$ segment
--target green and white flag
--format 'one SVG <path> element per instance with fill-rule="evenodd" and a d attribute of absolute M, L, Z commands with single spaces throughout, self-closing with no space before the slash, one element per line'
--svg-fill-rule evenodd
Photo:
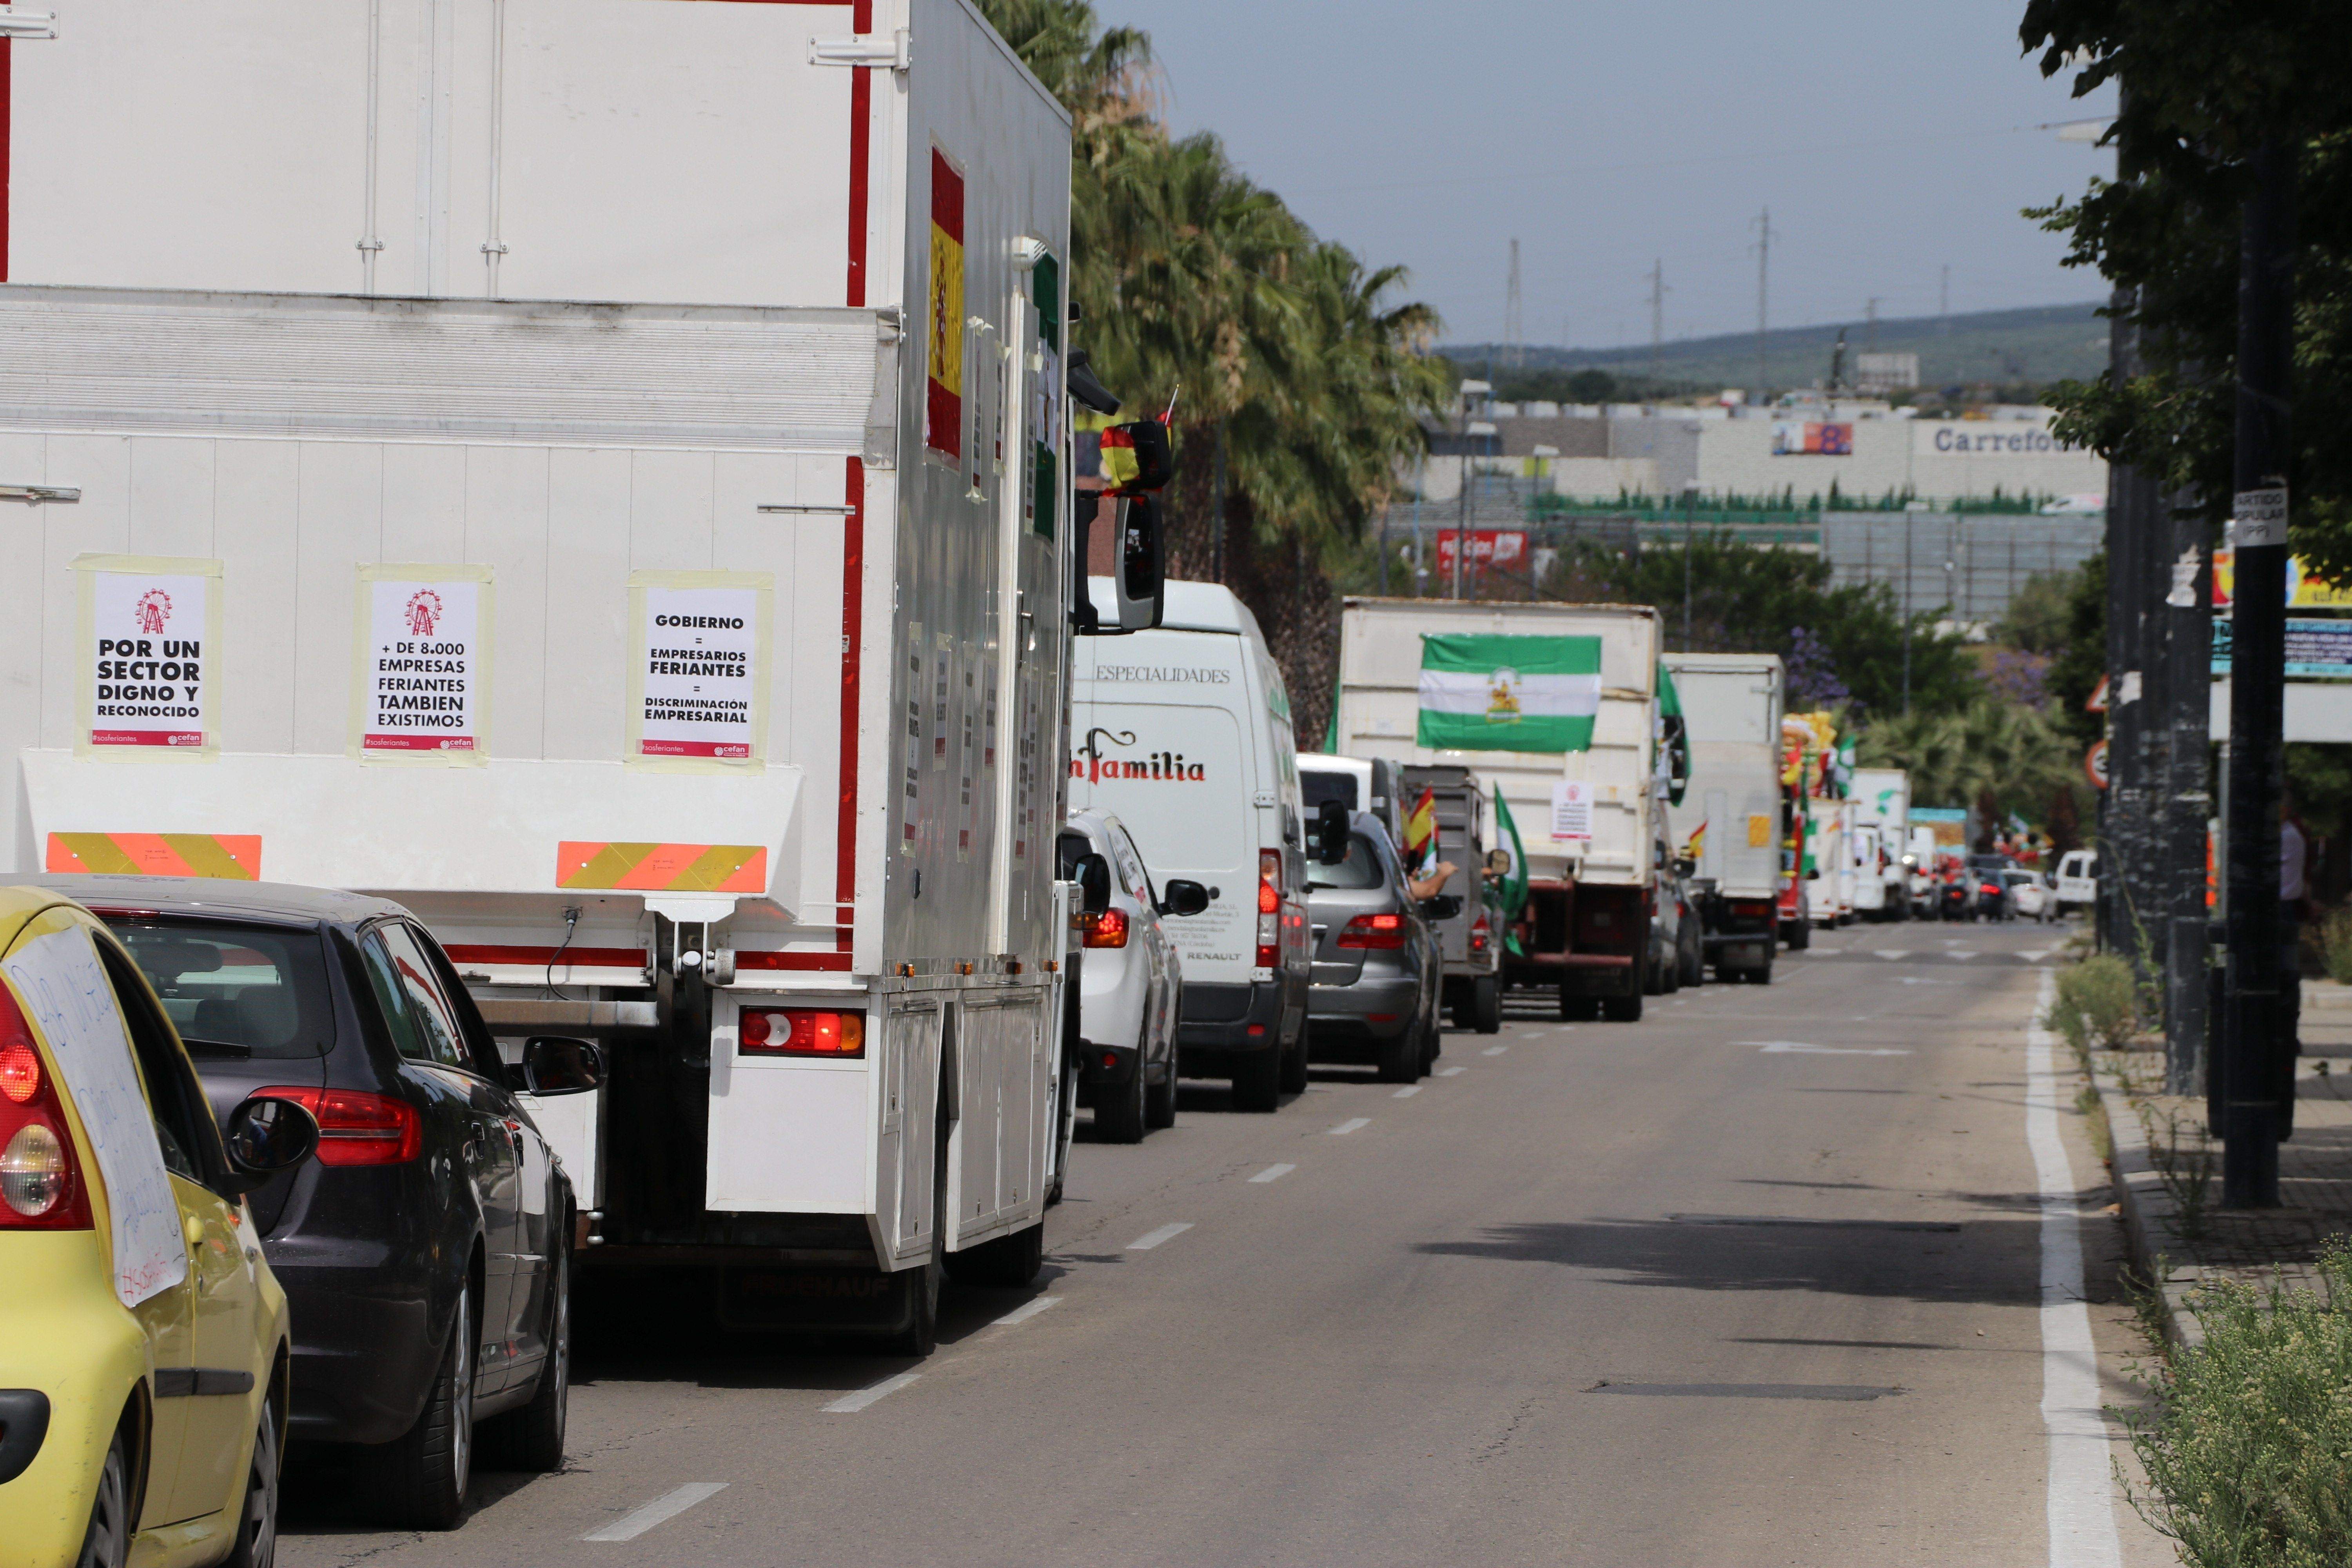
<path fill-rule="evenodd" d="M 1469 634 L 1424 636 L 1419 686 L 1418 745 L 1432 749 L 1559 753 L 1589 750 L 1601 688 L 1600 637 Z"/>

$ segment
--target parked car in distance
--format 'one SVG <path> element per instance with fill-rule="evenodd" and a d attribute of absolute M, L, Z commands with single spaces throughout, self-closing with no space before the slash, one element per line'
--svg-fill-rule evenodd
<path fill-rule="evenodd" d="M 1443 980 L 1442 956 L 1429 920 L 1451 918 L 1460 909 L 1457 896 L 1443 893 L 1416 904 L 1402 862 L 1381 819 L 1368 812 L 1349 813 L 1333 801 L 1322 807 L 1313 826 L 1307 857 L 1308 915 L 1314 960 L 1308 998 L 1307 1049 L 1311 1061 L 1375 1064 L 1383 1081 L 1412 1082 L 1428 1072 L 1441 1047 L 1439 1008 Z"/>
<path fill-rule="evenodd" d="M 1169 1127 L 1176 1121 L 1177 1037 L 1182 994 L 1182 960 L 1160 920 L 1198 915 L 1209 902 L 1204 886 L 1176 879 L 1159 890 L 1128 832 L 1114 815 L 1092 809 L 1070 812 L 1067 828 L 1086 837 L 1089 851 L 1107 861 L 1111 883 L 1106 909 L 1083 915 L 1079 997 L 1078 1091 L 1081 1102 L 1094 1108 L 1097 1136 L 1114 1142 L 1140 1142 L 1149 1129 Z"/>
<path fill-rule="evenodd" d="M 2023 868 L 2011 868 L 2003 874 L 2009 905 L 2017 916 L 2046 922 L 2056 916 L 2056 901 L 2053 889 L 2040 872 Z"/>
<path fill-rule="evenodd" d="M 2053 893 L 2060 914 L 2095 904 L 2097 896 L 2097 853 L 2090 848 L 2067 851 L 2059 861 Z"/>
<path fill-rule="evenodd" d="M 254 1228 L 293 1306 L 291 1440 L 367 1446 L 354 1468 L 378 1516 L 414 1528 L 448 1529 L 462 1516 L 479 1436 L 482 1468 L 551 1471 L 562 1467 L 569 1376 L 569 1280 L 575 1205 L 570 1184 L 518 1090 L 543 1096 L 587 1091 L 602 1080 L 599 1048 L 583 1041 L 535 1037 L 509 1068 L 441 947 L 399 904 L 341 891 L 188 879 L 79 875 L 42 880 L 94 910 L 123 943 L 186 1041 L 216 1117 L 226 1126 L 257 1097 L 294 1100 L 320 1123 L 319 1159 L 255 1192 Z"/>
<path fill-rule="evenodd" d="M 93 917 L 54 894 L 15 886 L 0 895 L 0 1557 L 12 1563 L 121 1565 L 133 1561 L 266 1568 L 273 1558 L 289 1383 L 289 1303 L 269 1263 L 253 1245 L 247 1192 L 310 1158 L 320 1130 L 305 1108 L 283 1097 L 254 1097 L 216 1130 L 188 1054 L 129 955 Z"/>

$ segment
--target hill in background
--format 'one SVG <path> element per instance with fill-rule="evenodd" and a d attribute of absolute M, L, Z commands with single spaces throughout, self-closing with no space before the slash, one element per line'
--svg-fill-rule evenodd
<path fill-rule="evenodd" d="M 1877 352 L 1918 353 L 1923 395 L 1948 387 L 2039 387 L 2064 379 L 2095 378 L 2108 363 L 2108 325 L 2094 302 L 2069 305 L 1881 321 L 1874 327 Z M 1494 380 L 1500 396 L 1510 396 L 1509 384 L 1540 376 L 1546 382 L 1580 370 L 1600 370 L 1623 381 L 1646 382 L 1653 363 L 1648 344 L 1595 350 L 1525 345 L 1512 367 L 1502 345 L 1479 343 L 1441 349 L 1466 374 Z M 1750 332 L 1666 342 L 1656 353 L 1657 377 L 1664 386 L 1707 392 L 1728 387 L 1752 388 L 1757 374 L 1757 338 Z M 1845 331 L 1850 356 L 1866 351 L 1871 329 L 1857 321 L 1772 330 L 1766 336 L 1766 374 L 1776 391 L 1826 383 L 1837 333 Z M 1543 396 L 1544 390 L 1530 388 L 1518 395 Z"/>

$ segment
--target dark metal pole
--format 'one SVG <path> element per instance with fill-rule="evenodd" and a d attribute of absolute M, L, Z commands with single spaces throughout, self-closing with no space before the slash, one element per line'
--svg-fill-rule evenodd
<path fill-rule="evenodd" d="M 2211 804 L 2209 781 L 2211 615 L 2206 523 L 2186 496 L 2168 497 L 2168 584 L 2161 612 L 2166 702 L 2161 869 L 2166 887 L 2167 930 L 2163 953 L 2168 1091 L 2192 1096 L 2203 1089 L 2209 976 L 2208 912 L 2205 906 L 2204 843 Z"/>
<path fill-rule="evenodd" d="M 2138 549 L 2144 534 L 2145 501 L 2151 489 L 2133 467 L 2111 464 L 2105 520 L 2107 721 L 2109 785 L 2100 800 L 2098 944 L 2102 951 L 2120 952 L 2137 968 L 2139 948 L 2134 929 L 2138 907 L 2138 831 L 2144 807 L 2137 743 L 2140 677 Z M 2130 289 L 2116 289 L 2111 301 L 2116 313 L 2111 342 L 2111 367 L 2119 384 L 2137 373 L 2137 334 L 2127 317 L 2135 300 Z"/>
<path fill-rule="evenodd" d="M 2230 966 L 2222 1068 L 2223 1205 L 2231 1208 L 2275 1206 L 2279 1201 L 2277 1151 L 2293 1092 L 2292 1060 L 2281 1025 L 2280 798 L 2283 781 L 2283 704 L 2293 295 L 2294 148 L 2276 138 L 2259 146 L 2250 163 L 2254 184 L 2244 206 L 2242 233 L 2235 427 L 2231 692 L 2226 942 Z"/>

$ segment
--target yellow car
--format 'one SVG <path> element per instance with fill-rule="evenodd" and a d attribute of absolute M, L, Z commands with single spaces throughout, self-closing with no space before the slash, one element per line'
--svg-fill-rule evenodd
<path fill-rule="evenodd" d="M 79 906 L 38 889 L 0 887 L 0 1567 L 232 1564 L 268 1568 L 274 1554 L 289 1348 L 286 1300 L 265 1259 L 243 1194 L 315 1150 L 318 1126 L 299 1104 L 272 1099 L 217 1129 L 182 1043 L 135 964 L 105 927 Z"/>

